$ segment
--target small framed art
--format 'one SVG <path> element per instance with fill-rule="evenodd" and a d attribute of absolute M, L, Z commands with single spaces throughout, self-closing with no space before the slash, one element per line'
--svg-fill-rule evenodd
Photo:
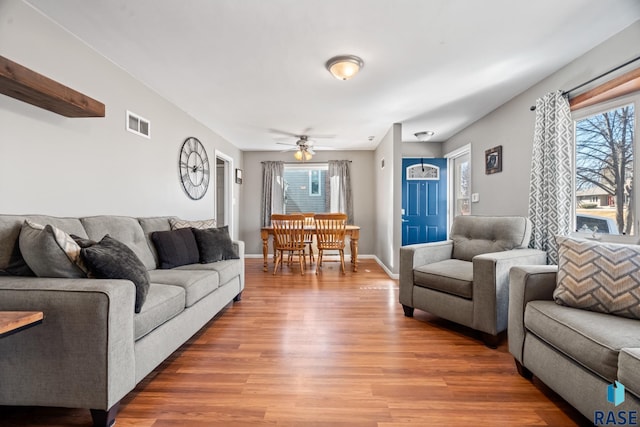
<path fill-rule="evenodd" d="M 242 184 L 243 179 L 242 174 L 242 169 L 235 168 L 235 180 L 236 184 Z"/>
<path fill-rule="evenodd" d="M 492 148 L 485 151 L 485 174 L 492 174 L 497 173 L 502 171 L 502 146 L 497 146 Z"/>

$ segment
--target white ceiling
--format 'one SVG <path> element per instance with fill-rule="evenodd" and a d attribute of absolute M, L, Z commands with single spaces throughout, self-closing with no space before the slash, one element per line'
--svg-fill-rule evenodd
<path fill-rule="evenodd" d="M 188 0 L 27 0 L 34 7 L 233 144 L 244 150 L 283 150 L 274 142 L 283 136 L 270 132 L 271 128 L 297 134 L 305 133 L 336 136 L 316 141 L 316 145 L 337 149 L 374 149 L 393 123 L 403 123 L 403 141 L 416 141 L 413 133 L 425 130 L 435 131 L 434 142 L 446 139 L 640 18 L 640 0 Z M 350 81 L 335 80 L 323 66 L 330 57 L 343 54 L 359 55 L 366 66 Z M 293 144 L 294 137 L 284 139 Z"/>

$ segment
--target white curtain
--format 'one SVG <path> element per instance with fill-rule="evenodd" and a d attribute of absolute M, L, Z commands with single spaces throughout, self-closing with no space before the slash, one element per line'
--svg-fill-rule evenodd
<path fill-rule="evenodd" d="M 334 160 L 328 162 L 328 170 L 330 181 L 330 212 L 342 212 L 347 214 L 347 224 L 353 224 L 353 201 L 350 178 L 350 161 L 346 160 Z"/>
<path fill-rule="evenodd" d="M 262 226 L 271 226 L 271 215 L 274 213 L 284 213 L 284 161 L 262 161 L 263 175 L 262 206 L 261 218 Z"/>
<path fill-rule="evenodd" d="M 556 235 L 567 235 L 571 232 L 572 216 L 573 174 L 574 128 L 568 100 L 560 90 L 546 95 L 536 101 L 536 115 L 531 172 L 529 202 L 529 216 L 532 222 L 532 235 L 530 247 L 547 251 L 548 264 L 557 264 L 558 256 L 557 245 L 555 239 Z"/>

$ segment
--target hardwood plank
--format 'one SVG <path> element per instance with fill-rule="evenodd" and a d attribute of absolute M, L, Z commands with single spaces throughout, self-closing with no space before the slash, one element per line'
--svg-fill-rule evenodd
<path fill-rule="evenodd" d="M 493 351 L 483 345 L 480 334 L 417 310 L 414 318 L 406 318 L 398 301 L 398 287 L 373 260 L 361 259 L 358 273 L 349 271 L 343 276 L 337 263 L 323 265 L 323 274 L 300 276 L 296 266 L 286 266 L 276 275 L 262 271 L 262 259 L 247 259 L 246 264 L 246 288 L 241 302 L 234 304 L 186 343 L 122 400 L 117 426 L 163 427 L 168 426 L 322 426 L 381 427 L 446 425 L 451 426 L 579 426 L 592 424 L 536 379 L 532 383 L 519 376 L 504 341 Z M 9 426 L 90 426 L 89 411 L 74 409 L 0 407 L 0 419 Z"/>

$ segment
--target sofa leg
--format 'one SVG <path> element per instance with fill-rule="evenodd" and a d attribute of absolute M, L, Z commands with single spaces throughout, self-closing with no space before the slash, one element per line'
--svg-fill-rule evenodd
<path fill-rule="evenodd" d="M 234 302 L 238 302 L 241 301 L 242 297 L 242 291 L 236 295 L 233 299 Z"/>
<path fill-rule="evenodd" d="M 496 335 L 492 335 L 488 333 L 483 332 L 482 335 L 482 339 L 484 343 L 488 348 L 495 349 L 497 348 L 501 340 L 501 336 L 500 334 Z"/>
<path fill-rule="evenodd" d="M 414 308 L 412 307 L 407 306 L 403 304 L 404 315 L 407 317 L 413 317 L 414 312 Z"/>
<path fill-rule="evenodd" d="M 514 359 L 517 371 L 522 377 L 528 380 L 530 380 L 533 378 L 533 374 L 529 369 L 525 367 L 516 359 Z"/>
<path fill-rule="evenodd" d="M 108 410 L 104 410 L 90 409 L 91 413 L 94 427 L 110 427 L 114 425 L 116 420 L 116 416 L 119 408 L 119 402 L 115 404 Z"/>

